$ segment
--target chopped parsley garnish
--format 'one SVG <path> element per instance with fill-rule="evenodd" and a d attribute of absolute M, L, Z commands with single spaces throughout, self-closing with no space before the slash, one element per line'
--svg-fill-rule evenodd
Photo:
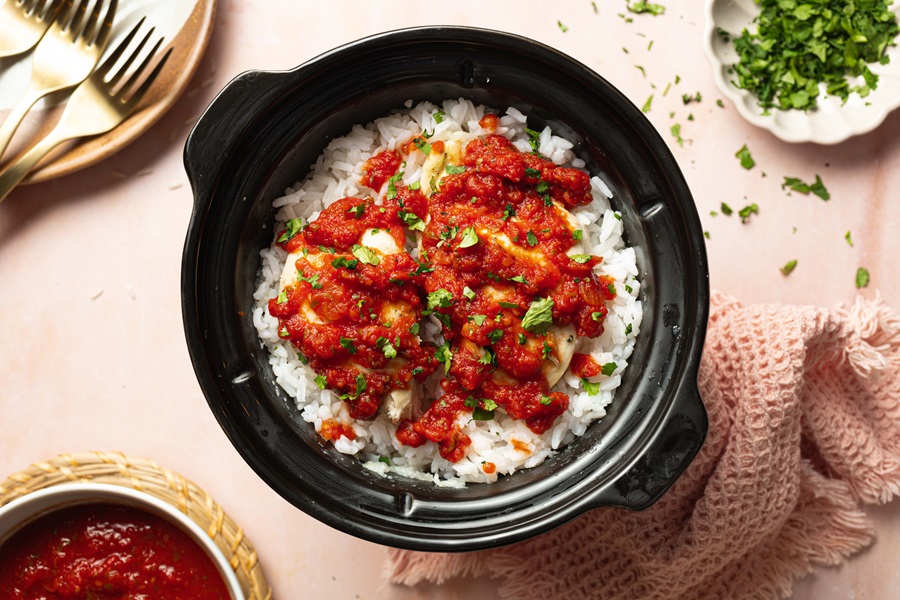
<path fill-rule="evenodd" d="M 466 167 L 462 165 L 447 165 L 445 168 L 447 174 L 460 174 L 466 172 Z"/>
<path fill-rule="evenodd" d="M 465 248 L 470 247 L 475 245 L 480 241 L 474 228 L 475 227 L 467 227 L 463 232 L 461 241 L 457 248 Z"/>
<path fill-rule="evenodd" d="M 525 335 L 521 333 L 519 334 L 518 335 L 518 341 L 519 345 L 526 345 L 527 341 L 527 339 Z"/>
<path fill-rule="evenodd" d="M 441 110 L 436 110 L 434 114 L 433 113 L 433 118 L 436 124 L 440 124 L 443 120 L 444 114 Z"/>
<path fill-rule="evenodd" d="M 543 200 L 546 206 L 550 206 L 552 203 L 549 192 L 549 183 L 545 181 L 539 181 L 536 186 L 536 190 Z"/>
<path fill-rule="evenodd" d="M 343 267 L 349 270 L 354 270 L 358 264 L 359 261 L 355 259 L 349 259 L 349 260 L 345 257 L 339 257 L 332 260 L 331 264 L 335 268 L 339 268 Z"/>
<path fill-rule="evenodd" d="M 856 288 L 863 288 L 867 287 L 869 283 L 870 277 L 868 270 L 864 268 L 860 267 L 857 271 L 856 276 Z"/>
<path fill-rule="evenodd" d="M 864 97 L 877 87 L 878 77 L 869 68 L 868 63 L 887 63 L 886 48 L 892 44 L 899 31 L 896 18 L 890 11 L 886 0 L 868 0 L 857 2 L 842 0 L 770 0 L 762 3 L 761 12 L 755 20 L 757 30 L 752 33 L 745 28 L 733 41 L 739 60 L 732 68 L 736 77 L 733 84 L 754 94 L 759 104 L 768 114 L 770 108 L 809 110 L 816 107 L 822 83 L 827 95 L 836 96 L 845 102 L 853 91 Z M 862 77 L 863 83 L 851 86 L 850 78 Z"/>
<path fill-rule="evenodd" d="M 309 283 L 313 289 L 322 289 L 323 285 L 319 281 L 319 274 L 316 274 L 308 278 L 298 271 L 297 276 L 298 281 L 305 282 Z"/>
<path fill-rule="evenodd" d="M 411 212 L 402 210 L 397 214 L 403 222 L 406 223 L 410 230 L 425 232 L 425 224 L 418 216 Z"/>
<path fill-rule="evenodd" d="M 529 230 L 526 236 L 526 238 L 527 242 L 530 247 L 533 247 L 538 244 L 538 239 L 534 233 L 532 232 L 534 231 Z"/>
<path fill-rule="evenodd" d="M 480 327 L 487 318 L 487 315 L 479 314 L 474 315 L 468 315 L 468 319 L 473 321 L 476 325 Z"/>
<path fill-rule="evenodd" d="M 633 329 L 633 327 L 631 323 L 627 324 L 624 332 L 626 336 L 631 334 Z"/>
<path fill-rule="evenodd" d="M 308 363 L 308 358 L 300 352 L 296 352 L 295 354 L 297 358 L 302 364 L 307 365 Z"/>
<path fill-rule="evenodd" d="M 357 349 L 355 345 L 353 340 L 348 338 L 342 337 L 339 340 L 340 345 L 347 350 L 349 354 L 354 355 L 357 353 Z"/>
<path fill-rule="evenodd" d="M 449 373 L 451 365 L 453 354 L 450 348 L 449 342 L 445 342 L 442 346 L 437 349 L 435 353 L 435 359 L 439 362 L 444 364 L 444 369 L 445 375 Z"/>
<path fill-rule="evenodd" d="M 521 325 L 523 329 L 537 333 L 545 333 L 548 328 L 552 325 L 552 311 L 554 304 L 553 298 L 537 298 L 531 301 L 530 306 L 523 317 Z"/>
<path fill-rule="evenodd" d="M 504 208 L 502 219 L 504 221 L 511 217 L 516 215 L 516 212 L 512 204 L 507 204 Z"/>
<path fill-rule="evenodd" d="M 476 293 L 470 288 L 466 285 L 463 290 L 463 293 L 464 297 L 465 297 L 471 301 L 474 301 L 476 297 Z"/>
<path fill-rule="evenodd" d="M 502 301 L 498 302 L 498 303 L 500 307 L 513 309 L 522 308 L 518 305 L 519 304 Z"/>
<path fill-rule="evenodd" d="M 592 382 L 586 378 L 582 378 L 581 381 L 583 386 L 585 390 L 589 396 L 593 396 L 597 395 L 600 391 L 601 384 L 598 382 Z"/>
<path fill-rule="evenodd" d="M 422 138 L 418 137 L 413 139 L 413 141 L 417 148 L 421 151 L 426 155 L 429 155 L 431 151 L 431 145 Z"/>
<path fill-rule="evenodd" d="M 733 209 L 727 204 L 723 202 L 722 202 L 720 206 L 721 213 L 727 216 L 729 216 L 733 213 Z"/>
<path fill-rule="evenodd" d="M 647 99 L 642 107 L 642 112 L 647 113 L 651 110 L 652 103 L 654 96 L 652 93 Z"/>
<path fill-rule="evenodd" d="M 420 328 L 420 327 L 419 323 L 414 323 L 409 327 L 409 331 L 411 335 L 418 335 Z"/>
<path fill-rule="evenodd" d="M 740 161 L 741 166 L 746 169 L 751 169 L 756 164 L 749 151 L 746 144 L 739 149 L 735 155 Z"/>
<path fill-rule="evenodd" d="M 746 206 L 739 210 L 738 214 L 739 214 L 742 223 L 747 223 L 749 220 L 751 214 L 758 214 L 759 210 L 758 206 L 755 202 L 751 204 Z"/>
<path fill-rule="evenodd" d="M 418 180 L 414 182 L 409 184 L 408 187 L 409 190 L 419 190 L 421 186 L 421 184 Z"/>
<path fill-rule="evenodd" d="M 353 214 L 357 220 L 363 216 L 365 208 L 365 202 L 355 206 L 347 210 L 347 212 Z"/>
<path fill-rule="evenodd" d="M 319 244 L 318 249 L 322 252 L 330 254 L 335 254 L 336 252 L 335 248 L 331 247 L 325 247 L 324 245 L 320 245 Z"/>
<path fill-rule="evenodd" d="M 662 15 L 665 11 L 665 7 L 659 4 L 647 2 L 643 0 L 638 0 L 634 2 L 629 1 L 626 7 L 628 11 L 637 14 L 648 13 L 654 16 Z"/>
<path fill-rule="evenodd" d="M 321 375 L 317 375 L 314 379 L 315 384 L 321 389 L 325 390 L 327 386 L 327 382 L 325 377 Z"/>
<path fill-rule="evenodd" d="M 577 263 L 582 264 L 587 262 L 591 259 L 591 255 L 585 254 L 574 254 L 570 255 L 570 259 Z"/>
<path fill-rule="evenodd" d="M 583 231 L 579 229 L 580 230 L 573 230 L 572 232 L 572 236 L 573 240 L 581 240 L 583 236 Z"/>
<path fill-rule="evenodd" d="M 529 142 L 532 152 L 536 154 L 539 150 L 540 146 L 540 132 L 531 129 L 526 127 L 525 130 L 526 133 L 529 137 Z"/>
<path fill-rule="evenodd" d="M 355 393 L 351 394 L 342 394 L 340 399 L 349 399 L 354 400 L 358 398 L 367 387 L 367 381 L 365 377 L 362 373 L 359 373 L 356 378 L 355 383 Z"/>
<path fill-rule="evenodd" d="M 542 348 L 542 359 L 546 359 L 550 356 L 552 352 L 552 348 L 548 342 L 544 340 Z"/>
<path fill-rule="evenodd" d="M 494 329 L 488 334 L 488 338 L 492 344 L 496 343 L 502 338 L 503 334 L 503 329 Z"/>
<path fill-rule="evenodd" d="M 552 402 L 552 398 L 542 393 L 539 401 L 542 405 L 549 406 Z"/>
<path fill-rule="evenodd" d="M 439 307 L 445 308 L 451 305 L 453 298 L 451 292 L 442 288 L 432 292 L 427 295 L 427 307 L 429 311 Z"/>
<path fill-rule="evenodd" d="M 535 178 L 539 178 L 541 175 L 541 171 L 537 169 L 531 168 L 526 168 L 525 171 L 525 175 L 529 177 Z"/>
<path fill-rule="evenodd" d="M 285 225 L 286 229 L 279 237 L 277 240 L 278 243 L 286 242 L 296 236 L 302 229 L 302 219 L 297 218 L 288 220 Z"/>
<path fill-rule="evenodd" d="M 681 135 L 681 125 L 676 123 L 672 125 L 670 129 L 672 136 L 676 138 L 676 142 L 681 146 L 685 145 L 684 144 L 684 140 Z"/>
<path fill-rule="evenodd" d="M 290 333 L 286 327 L 282 327 L 279 331 L 278 333 L 279 337 L 284 338 L 288 338 L 290 337 Z"/>
<path fill-rule="evenodd" d="M 484 347 L 484 354 L 479 358 L 478 363 L 484 365 L 490 365 L 494 363 L 496 359 L 496 356 L 490 347 Z"/>
<path fill-rule="evenodd" d="M 687 105 L 693 102 L 698 103 L 702 101 L 702 97 L 699 91 L 694 94 L 695 95 L 685 94 L 682 95 L 682 100 L 684 105 Z"/>
<path fill-rule="evenodd" d="M 278 295 L 277 300 L 276 299 L 277 304 L 283 304 L 287 302 L 288 298 L 286 290 L 281 290 Z"/>
<path fill-rule="evenodd" d="M 376 347 L 381 350 L 385 357 L 390 359 L 396 357 L 397 353 L 396 349 L 390 342 L 390 341 L 383 337 L 379 337 L 376 341 Z"/>
<path fill-rule="evenodd" d="M 351 250 L 352 254 L 361 262 L 368 265 L 377 266 L 381 261 L 380 257 L 371 249 L 365 246 L 355 244 Z"/>
<path fill-rule="evenodd" d="M 819 175 L 815 175 L 815 182 L 811 184 L 806 183 L 797 178 L 791 177 L 785 177 L 782 185 L 782 189 L 788 189 L 807 195 L 811 192 L 826 202 L 830 199 L 830 195 L 823 183 Z"/>
<path fill-rule="evenodd" d="M 388 181 L 388 188 L 385 197 L 389 200 L 394 200 L 397 196 L 397 192 L 396 183 L 402 179 L 403 173 L 401 172 L 392 176 Z"/>
<path fill-rule="evenodd" d="M 796 268 L 798 261 L 795 259 L 786 263 L 780 270 L 782 274 L 786 276 L 790 274 Z"/>
<path fill-rule="evenodd" d="M 518 275 L 507 279 L 511 281 L 524 284 L 528 284 L 527 280 L 522 275 Z"/>
<path fill-rule="evenodd" d="M 591 316 L 592 320 L 596 321 L 600 321 L 603 317 L 603 313 L 598 311 L 596 311 L 591 313 Z"/>
<path fill-rule="evenodd" d="M 486 410 L 476 406 L 477 407 L 473 408 L 472 417 L 475 420 L 490 420 L 494 418 L 494 412 L 491 410 Z"/>

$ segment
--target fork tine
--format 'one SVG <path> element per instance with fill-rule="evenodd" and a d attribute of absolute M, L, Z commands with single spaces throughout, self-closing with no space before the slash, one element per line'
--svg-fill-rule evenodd
<path fill-rule="evenodd" d="M 111 32 L 118 0 L 111 0 L 103 22 L 95 38 L 92 43 L 100 47 L 105 47 Z"/>
<path fill-rule="evenodd" d="M 162 43 L 164 38 L 160 37 L 141 62 L 133 71 L 126 82 L 120 88 L 116 95 L 123 99 L 125 95 L 131 88 L 135 86 L 142 73 L 155 56 Z M 128 65 L 119 72 L 118 77 L 122 77 L 127 69 Z M 140 49 L 132 54 L 131 60 L 139 54 Z M 141 46 L 147 41 L 149 35 L 142 41 Z"/>
<path fill-rule="evenodd" d="M 169 47 L 151 72 L 146 78 L 137 90 L 135 90 L 125 103 L 128 108 L 130 108 L 137 104 L 145 94 L 161 71 L 172 52 L 173 48 Z M 130 87 L 137 74 L 137 72 L 129 81 L 127 85 Z M 154 48 L 154 53 L 159 46 L 163 41 L 161 38 Z M 141 66 L 141 71 L 149 61 L 149 57 Z"/>
<path fill-rule="evenodd" d="M 89 0 L 78 0 L 78 5 L 73 7 L 70 3 L 70 8 L 68 20 L 63 27 L 63 30 L 67 32 L 75 39 L 78 33 L 81 29 L 81 23 L 86 12 L 87 4 Z"/>
<path fill-rule="evenodd" d="M 110 87 L 115 87 L 129 69 L 143 49 L 147 42 L 155 31 L 155 27 L 152 27 L 143 38 L 135 49 L 131 51 L 125 62 L 117 72 L 109 81 Z M 152 52 L 151 54 L 147 56 L 152 56 Z"/>
<path fill-rule="evenodd" d="M 104 3 L 100 0 L 96 0 L 94 7 L 80 32 L 76 33 L 73 41 L 83 40 L 84 43 L 89 46 L 93 45 L 97 24 L 100 19 L 100 13 Z"/>
<path fill-rule="evenodd" d="M 142 17 L 140 20 L 125 37 L 113 50 L 106 60 L 95 70 L 95 75 L 101 78 L 104 78 L 122 55 L 125 50 L 131 42 L 146 19 L 146 17 Z"/>

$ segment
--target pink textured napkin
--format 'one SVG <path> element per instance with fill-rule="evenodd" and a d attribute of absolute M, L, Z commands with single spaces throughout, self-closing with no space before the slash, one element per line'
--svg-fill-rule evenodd
<path fill-rule="evenodd" d="M 387 569 L 393 583 L 442 582 L 457 576 L 488 576 L 497 580 L 501 597 L 519 600 L 578 599 L 707 599 L 774 598 L 789 595 L 794 581 L 816 565 L 833 565 L 874 541 L 874 529 L 861 508 L 866 503 L 885 503 L 900 492 L 900 317 L 880 300 L 858 299 L 853 305 L 830 310 L 811 306 L 767 305 L 744 306 L 723 294 L 713 294 L 709 327 L 698 382 L 709 416 L 709 432 L 704 447 L 676 484 L 651 508 L 640 513 L 611 508 L 594 510 L 555 530 L 525 542 L 495 550 L 456 554 L 433 554 L 391 550 Z"/>

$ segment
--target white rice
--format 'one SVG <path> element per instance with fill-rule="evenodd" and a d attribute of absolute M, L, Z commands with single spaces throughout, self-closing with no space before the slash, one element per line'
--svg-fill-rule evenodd
<path fill-rule="evenodd" d="M 590 378 L 600 384 L 600 392 L 592 396 L 584 390 L 579 378 L 568 372 L 553 388 L 570 396 L 569 408 L 544 435 L 532 432 L 523 421 L 512 420 L 499 408 L 490 422 L 459 418 L 463 432 L 472 439 L 467 455 L 456 464 L 441 458 L 436 443 L 428 441 L 417 449 L 400 444 L 395 437 L 396 427 L 384 413 L 370 422 L 352 421 L 343 402 L 333 392 L 319 389 L 313 382 L 315 374 L 298 360 L 294 346 L 278 336 L 278 321 L 267 312 L 266 300 L 278 295 L 279 278 L 287 255 L 274 244 L 263 250 L 253 320 L 279 386 L 294 399 L 303 419 L 319 430 L 327 418 L 353 424 L 356 440 L 341 437 L 333 445 L 340 452 L 358 456 L 371 470 L 430 480 L 439 485 L 463 486 L 465 482 L 492 482 L 500 476 L 536 465 L 586 431 L 589 424 L 603 417 L 620 382 L 640 330 L 642 311 L 635 251 L 624 244 L 622 222 L 610 208 L 611 190 L 598 176 L 591 179 L 593 203 L 572 211 L 580 223 L 591 254 L 603 257 L 595 272 L 615 279 L 616 298 L 608 304 L 609 311 L 602 336 L 595 339 L 579 338 L 577 352 L 590 354 L 598 364 L 616 363 L 615 373 Z M 440 105 L 424 102 L 378 119 L 366 126 L 356 125 L 344 136 L 333 140 L 312 166 L 310 174 L 272 202 L 277 209 L 275 232 L 290 218 L 303 218 L 305 222 L 315 219 L 324 207 L 345 196 L 379 195 L 359 183 L 364 161 L 383 150 L 394 149 L 425 130 L 434 131 L 434 140 L 458 130 L 487 135 L 478 124 L 487 109 L 463 99 L 445 101 Z M 549 127 L 541 131 L 539 152 L 556 164 L 583 168 L 585 163 L 573 155 L 571 142 L 552 134 Z M 508 138 L 523 152 L 532 151 L 525 130 L 527 117 L 511 106 L 499 120 L 497 133 Z M 412 153 L 404 170 L 403 183 L 418 181 L 422 165 L 411 162 L 418 153 Z M 440 340 L 440 329 L 423 327 L 422 338 Z M 488 475 L 481 469 L 484 462 L 494 463 L 496 471 Z M 433 116 L 438 107 L 445 115 L 439 124 Z M 444 374 L 438 369 L 435 382 Z"/>

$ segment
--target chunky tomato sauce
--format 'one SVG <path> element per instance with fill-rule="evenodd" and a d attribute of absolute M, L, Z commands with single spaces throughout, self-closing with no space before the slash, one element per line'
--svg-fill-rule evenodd
<path fill-rule="evenodd" d="M 319 376 L 318 383 L 342 395 L 353 418 L 373 418 L 392 391 L 408 389 L 411 379 L 422 381 L 440 367 L 442 395 L 423 412 L 400 420 L 396 436 L 402 443 L 416 447 L 430 440 L 438 444 L 442 457 L 454 462 L 464 457 L 471 441 L 457 424 L 461 415 L 488 420 L 499 409 L 541 434 L 568 408 L 568 395 L 551 391 L 545 374 L 560 358 L 560 331 L 570 331 L 569 344 L 575 336 L 596 337 L 602 334 L 607 302 L 615 297 L 613 282 L 592 272 L 600 257 L 573 253 L 582 232 L 567 210 L 592 202 L 589 177 L 581 170 L 557 166 L 535 153 L 522 153 L 501 135 L 489 135 L 466 144 L 452 165 L 448 157 L 437 177 L 412 189 L 401 184 L 402 156 L 393 151 L 377 154 L 365 164 L 363 182 L 377 191 L 388 185 L 380 206 L 371 198 L 344 198 L 324 210 L 318 218 L 282 241 L 283 248 L 297 256 L 297 280 L 269 304 L 269 312 L 280 319 L 282 336 L 291 340 Z M 419 261 L 403 251 L 367 258 L 359 248 L 372 229 L 389 234 L 401 251 L 408 237 L 417 236 Z M 440 321 L 444 345 L 423 343 L 417 334 L 427 314 Z M 418 137 L 403 145 L 403 153 L 444 154 L 445 143 Z M 596 375 L 590 356 L 575 354 L 579 377 Z M 497 129 L 497 115 L 486 115 L 480 123 L 488 132 Z"/>
<path fill-rule="evenodd" d="M 122 506 L 101 504 L 71 507 L 51 513 L 26 526 L 0 547 L 0 600 L 118 599 L 133 598 L 195 600 L 228 599 L 230 595 L 214 564 L 189 536 L 165 520 L 140 510 Z"/>

